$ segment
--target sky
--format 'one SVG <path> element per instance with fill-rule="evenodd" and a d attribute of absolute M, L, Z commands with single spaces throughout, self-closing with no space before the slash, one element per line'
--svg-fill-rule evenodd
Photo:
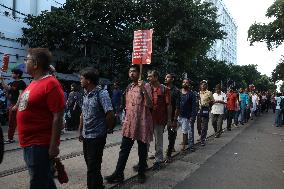
<path fill-rule="evenodd" d="M 247 32 L 249 28 L 252 24 L 256 22 L 267 23 L 269 20 L 265 16 L 267 8 L 268 8 L 273 4 L 274 0 L 223 0 L 226 6 L 230 12 L 234 19 L 238 27 L 238 31 L 237 36 L 238 34 L 237 45 L 237 64 L 241 65 L 252 64 L 258 64 L 258 71 L 271 77 L 271 73 L 274 69 L 281 58 L 281 55 L 284 55 L 284 45 L 280 46 L 272 51 L 268 51 L 266 47 L 266 43 L 254 43 L 254 46 L 250 46 L 249 42 L 247 39 Z"/>

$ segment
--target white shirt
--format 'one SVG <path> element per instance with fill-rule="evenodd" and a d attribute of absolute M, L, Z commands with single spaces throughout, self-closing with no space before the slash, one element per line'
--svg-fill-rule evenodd
<path fill-rule="evenodd" d="M 275 101 L 276 107 L 275 108 L 276 110 L 280 110 L 282 108 L 280 107 L 281 101 L 283 97 L 275 97 Z"/>
<path fill-rule="evenodd" d="M 214 105 L 212 107 L 211 113 L 214 114 L 224 114 L 224 112 L 225 104 L 219 103 L 214 103 Z M 216 93 L 213 94 L 214 101 L 225 101 L 223 102 L 227 103 L 227 98 L 225 94 L 226 93 L 221 92 L 221 94 L 219 95 Z"/>

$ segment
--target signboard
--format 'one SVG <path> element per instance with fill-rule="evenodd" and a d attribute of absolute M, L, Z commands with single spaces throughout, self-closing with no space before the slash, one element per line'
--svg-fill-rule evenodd
<path fill-rule="evenodd" d="M 153 29 L 149 29 L 151 30 L 140 30 L 134 31 L 133 49 L 132 58 L 132 64 L 149 64 L 151 63 L 152 47 L 152 39 Z"/>
<path fill-rule="evenodd" d="M 4 54 L 3 57 L 2 65 L 1 70 L 1 71 L 6 72 L 8 70 L 9 60 L 9 55 L 8 54 Z"/>

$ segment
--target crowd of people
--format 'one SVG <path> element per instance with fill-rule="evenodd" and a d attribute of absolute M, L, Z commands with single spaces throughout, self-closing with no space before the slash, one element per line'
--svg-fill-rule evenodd
<path fill-rule="evenodd" d="M 122 124 L 122 140 L 116 167 L 112 174 L 104 178 L 109 183 L 124 182 L 124 170 L 133 144 L 137 140 L 139 161 L 133 168 L 138 174 L 138 183 L 144 183 L 146 179 L 145 172 L 148 166 L 147 161 L 150 144 L 155 138 L 155 152 L 153 169 L 158 170 L 166 163 L 172 163 L 172 154 L 175 150 L 175 144 L 179 128 L 182 134 L 181 153 L 192 153 L 196 150 L 194 142 L 194 134 L 197 129 L 201 146 L 205 146 L 210 117 L 215 133 L 215 138 L 220 138 L 224 132 L 223 120 L 227 120 L 226 131 L 231 131 L 232 127 L 238 127 L 272 108 L 276 115 L 275 126 L 281 126 L 284 106 L 284 99 L 281 95 L 268 92 L 256 92 L 254 88 L 236 89 L 232 86 L 225 92 L 220 84 L 216 85 L 214 92 L 208 91 L 208 84 L 206 80 L 199 82 L 199 90 L 193 90 L 192 81 L 188 78 L 183 78 L 181 82 L 181 89 L 178 88 L 179 81 L 175 74 L 171 73 L 166 74 L 163 81 L 157 70 L 148 70 L 147 75 L 147 82 L 140 79 L 140 67 L 136 65 L 131 65 L 128 72 L 128 76 L 131 81 L 124 91 L 119 88 L 119 84 L 115 81 L 112 93 L 104 89 L 99 83 L 99 75 L 97 70 L 89 67 L 84 69 L 80 72 L 80 82 L 82 89 L 75 83 L 71 85 L 71 92 L 67 96 L 58 80 L 50 73 L 51 54 L 48 49 L 36 48 L 29 50 L 25 61 L 27 73 L 34 79 L 27 87 L 21 79 L 22 72 L 12 70 L 14 82 L 7 84 L 2 80 L 2 85 L 10 102 L 9 109 L 9 127 L 7 143 L 14 143 L 14 135 L 16 127 L 18 127 L 19 144 L 24 149 L 24 158 L 30 173 L 30 189 L 47 188 L 57 188 L 53 180 L 51 164 L 59 154 L 59 140 L 63 130 L 79 130 L 79 141 L 83 143 L 82 147 L 87 168 L 87 185 L 89 189 L 104 188 L 103 178 L 101 174 L 101 168 L 103 153 L 106 142 L 107 134 L 111 134 L 115 125 Z M 165 151 L 164 147 L 163 134 L 167 130 L 169 144 Z M 0 126 L 0 135 L 3 140 L 3 134 Z"/>

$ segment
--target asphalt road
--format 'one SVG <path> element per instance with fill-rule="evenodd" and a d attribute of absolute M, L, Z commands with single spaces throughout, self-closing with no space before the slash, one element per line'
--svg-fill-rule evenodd
<path fill-rule="evenodd" d="M 274 114 L 270 113 L 261 117 L 244 130 L 212 156 L 193 173 L 188 176 L 182 181 L 177 184 L 174 188 L 179 189 L 258 189 L 284 189 L 284 127 L 278 128 L 272 126 L 274 117 Z"/>

